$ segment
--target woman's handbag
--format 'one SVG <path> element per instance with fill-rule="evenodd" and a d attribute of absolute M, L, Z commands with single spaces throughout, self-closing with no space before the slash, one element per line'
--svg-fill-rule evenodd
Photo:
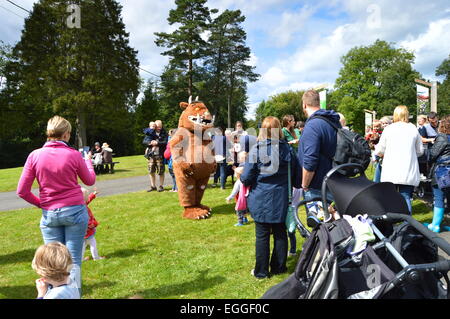
<path fill-rule="evenodd" d="M 438 160 L 436 164 L 437 164 L 436 168 L 435 173 L 437 184 L 439 189 L 443 190 L 444 189 L 450 188 L 450 158 L 446 157 L 446 158 Z"/>

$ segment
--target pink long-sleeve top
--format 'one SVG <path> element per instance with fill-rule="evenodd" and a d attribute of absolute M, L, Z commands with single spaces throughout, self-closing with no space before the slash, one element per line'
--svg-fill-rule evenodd
<path fill-rule="evenodd" d="M 18 184 L 17 195 L 28 202 L 36 206 L 45 210 L 52 210 L 68 206 L 85 205 L 81 187 L 78 183 L 78 176 L 85 185 L 90 186 L 94 185 L 96 177 L 91 161 L 87 159 L 85 161 L 79 152 L 67 146 L 65 143 L 57 141 L 51 141 L 46 143 L 43 147 L 32 152 L 28 157 Z M 36 177 L 39 184 L 39 198 L 34 195 L 31 191 L 32 185 Z"/>

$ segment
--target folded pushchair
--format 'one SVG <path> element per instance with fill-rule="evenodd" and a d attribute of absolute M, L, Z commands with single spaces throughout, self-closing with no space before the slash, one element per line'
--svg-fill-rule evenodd
<path fill-rule="evenodd" d="M 267 299 L 433 299 L 449 299 L 448 290 L 449 282 L 447 274 L 450 269 L 450 259 L 439 260 L 438 247 L 450 256 L 450 245 L 443 239 L 429 230 L 410 216 L 405 200 L 396 190 L 392 183 L 375 183 L 367 179 L 361 166 L 354 164 L 345 164 L 334 168 L 327 174 L 323 182 L 321 198 L 312 198 L 307 201 L 321 200 L 323 207 L 328 207 L 330 191 L 339 215 L 347 217 L 332 221 L 326 208 L 324 211 L 324 221 L 316 223 L 311 233 L 296 216 L 299 232 L 307 238 L 294 272 L 284 281 L 269 289 L 262 298 Z M 351 248 L 355 243 L 355 231 L 347 220 L 362 214 L 368 214 L 368 223 L 373 232 L 375 240 L 367 244 L 364 250 L 356 255 L 350 254 Z M 341 173 L 349 169 L 355 170 L 357 177 L 349 177 Z M 300 206 L 307 203 L 304 199 L 296 207 L 296 213 Z"/>

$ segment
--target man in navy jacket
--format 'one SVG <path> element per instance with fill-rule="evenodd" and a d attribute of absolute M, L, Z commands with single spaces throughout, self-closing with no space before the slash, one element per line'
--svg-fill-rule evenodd
<path fill-rule="evenodd" d="M 334 111 L 320 109 L 320 98 L 318 92 L 309 89 L 303 96 L 303 111 L 308 118 L 299 144 L 298 152 L 298 156 L 302 172 L 302 187 L 305 193 L 305 200 L 316 196 L 320 196 L 322 183 L 325 176 L 332 167 L 332 160 L 336 152 L 337 140 L 337 131 L 325 120 L 319 117 L 324 117 L 333 122 L 340 128 L 340 116 Z"/>

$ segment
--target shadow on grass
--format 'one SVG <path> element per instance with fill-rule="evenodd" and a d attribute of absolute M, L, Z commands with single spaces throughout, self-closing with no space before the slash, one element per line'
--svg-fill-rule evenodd
<path fill-rule="evenodd" d="M 211 206 L 212 210 L 212 214 L 220 215 L 225 214 L 234 214 L 236 213 L 234 209 L 235 208 L 235 204 L 234 203 L 232 204 L 226 204 L 218 206 Z"/>
<path fill-rule="evenodd" d="M 24 262 L 29 262 L 31 266 L 31 262 L 34 256 L 36 249 L 25 249 L 27 250 L 18 251 L 10 254 L 4 255 L 0 255 L 0 265 L 10 264 Z"/>
<path fill-rule="evenodd" d="M 0 295 L 7 299 L 35 299 L 37 296 L 37 291 L 34 285 L 28 285 L 26 286 L 14 286 L 0 287 Z M 88 294 L 97 289 L 107 288 L 115 285 L 115 282 L 98 282 L 100 283 L 88 284 L 83 284 L 82 291 L 83 295 Z"/>
<path fill-rule="evenodd" d="M 191 294 L 189 293 L 199 292 L 220 284 L 226 281 L 226 278 L 221 276 L 207 277 L 208 271 L 210 270 L 203 270 L 205 271 L 200 271 L 195 279 L 189 281 L 176 284 L 167 285 L 138 291 L 135 293 L 120 299 L 136 298 L 136 296 L 141 297 L 144 299 L 157 299 L 177 296 Z"/>
<path fill-rule="evenodd" d="M 148 247 L 153 246 L 151 245 L 145 245 L 147 246 L 142 246 L 135 248 L 131 248 L 127 249 L 117 250 L 112 253 L 108 254 L 107 257 L 108 259 L 113 258 L 125 258 L 144 253 L 148 251 Z"/>

